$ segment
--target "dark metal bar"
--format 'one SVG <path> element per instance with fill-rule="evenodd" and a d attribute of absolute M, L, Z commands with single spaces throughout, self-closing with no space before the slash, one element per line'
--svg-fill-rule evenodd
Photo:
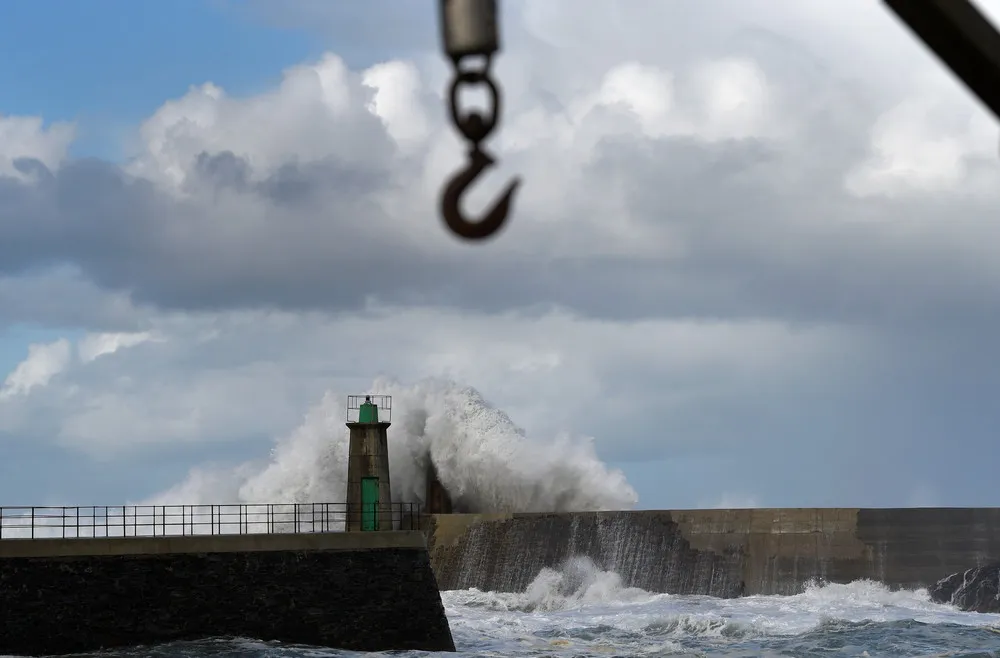
<path fill-rule="evenodd" d="M 340 530 L 345 530 L 351 513 L 346 503 L 275 503 L 222 505 L 180 505 L 168 507 L 180 510 L 180 520 L 168 520 L 167 506 L 163 506 L 15 507 L 0 507 L 0 538 L 11 536 L 10 528 L 16 528 L 15 537 L 98 537 L 96 530 L 103 523 L 105 537 L 111 537 L 111 530 L 121 526 L 123 537 L 146 536 L 139 532 L 139 528 L 151 527 L 151 536 L 196 535 L 200 526 L 209 525 L 210 534 L 250 534 L 250 512 L 255 515 L 255 524 L 264 523 L 266 533 L 313 533 L 335 531 L 334 522 L 346 524 Z M 417 529 L 420 519 L 420 505 L 413 503 L 393 502 L 379 505 L 379 518 L 388 510 L 391 523 L 386 529 Z M 112 511 L 121 515 L 120 524 L 110 518 Z M 203 519 L 205 506 L 209 508 L 208 523 Z M 236 512 L 236 524 L 232 523 L 233 508 Z M 86 519 L 86 511 L 89 507 L 91 519 Z M 264 520 L 257 518 L 261 513 L 265 516 Z M 304 515 L 309 511 L 308 524 Z M 101 510 L 102 520 L 96 515 Z"/>
<path fill-rule="evenodd" d="M 980 11 L 969 0 L 883 0 L 889 9 L 908 26 L 913 33 L 938 56 L 941 61 L 1000 119 L 1000 33 Z"/>

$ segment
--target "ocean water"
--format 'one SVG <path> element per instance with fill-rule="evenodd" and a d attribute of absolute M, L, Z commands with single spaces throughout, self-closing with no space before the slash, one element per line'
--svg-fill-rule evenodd
<path fill-rule="evenodd" d="M 1000 657 L 1000 616 L 968 613 L 930 602 L 926 591 L 892 591 L 877 582 L 861 581 L 848 584 L 811 585 L 796 596 L 753 596 L 728 600 L 699 596 L 675 596 L 622 587 L 618 575 L 601 571 L 583 557 L 562 570 L 543 570 L 524 593 L 495 593 L 472 590 L 444 592 L 443 597 L 458 652 L 441 656 L 578 657 L 735 656 L 854 657 Z M 219 639 L 89 654 L 106 658 L 208 658 L 212 657 L 287 658 L 350 657 L 365 655 L 392 655 L 400 658 L 437 655 L 424 652 L 362 654 L 319 647 L 292 646 L 245 639 Z"/>

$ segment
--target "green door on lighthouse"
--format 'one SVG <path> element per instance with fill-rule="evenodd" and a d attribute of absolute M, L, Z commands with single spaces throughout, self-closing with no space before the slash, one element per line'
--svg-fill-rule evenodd
<path fill-rule="evenodd" d="M 366 531 L 373 531 L 378 530 L 379 479 L 376 477 L 363 477 L 361 481 L 361 509 L 362 513 L 361 524 L 361 530 Z"/>

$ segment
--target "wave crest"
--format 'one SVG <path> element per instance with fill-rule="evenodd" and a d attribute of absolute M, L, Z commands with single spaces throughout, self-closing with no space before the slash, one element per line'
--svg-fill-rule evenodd
<path fill-rule="evenodd" d="M 504 412 L 489 404 L 477 390 L 448 380 L 430 379 L 408 386 L 391 379 L 376 380 L 369 392 L 393 397 L 393 423 L 389 430 L 389 456 L 393 501 L 424 503 L 427 463 L 431 460 L 458 510 L 473 512 L 553 512 L 632 509 L 639 498 L 620 470 L 611 469 L 598 458 L 591 438 L 560 435 L 549 441 L 532 440 Z M 223 469 L 200 467 L 192 470 L 184 481 L 143 503 L 148 504 L 196 504 L 230 502 L 338 502 L 346 499 L 348 432 L 344 425 L 345 395 L 328 393 L 307 414 L 301 426 L 276 442 L 268 462 Z"/>

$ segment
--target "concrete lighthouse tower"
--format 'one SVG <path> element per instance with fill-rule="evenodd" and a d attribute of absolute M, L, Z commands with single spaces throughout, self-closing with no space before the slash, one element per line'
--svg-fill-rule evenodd
<path fill-rule="evenodd" d="M 348 397 L 347 424 L 349 431 L 349 448 L 347 490 L 347 531 L 384 531 L 393 530 L 393 523 L 387 439 L 387 430 L 390 425 L 391 411 L 391 396 L 357 395 Z"/>

